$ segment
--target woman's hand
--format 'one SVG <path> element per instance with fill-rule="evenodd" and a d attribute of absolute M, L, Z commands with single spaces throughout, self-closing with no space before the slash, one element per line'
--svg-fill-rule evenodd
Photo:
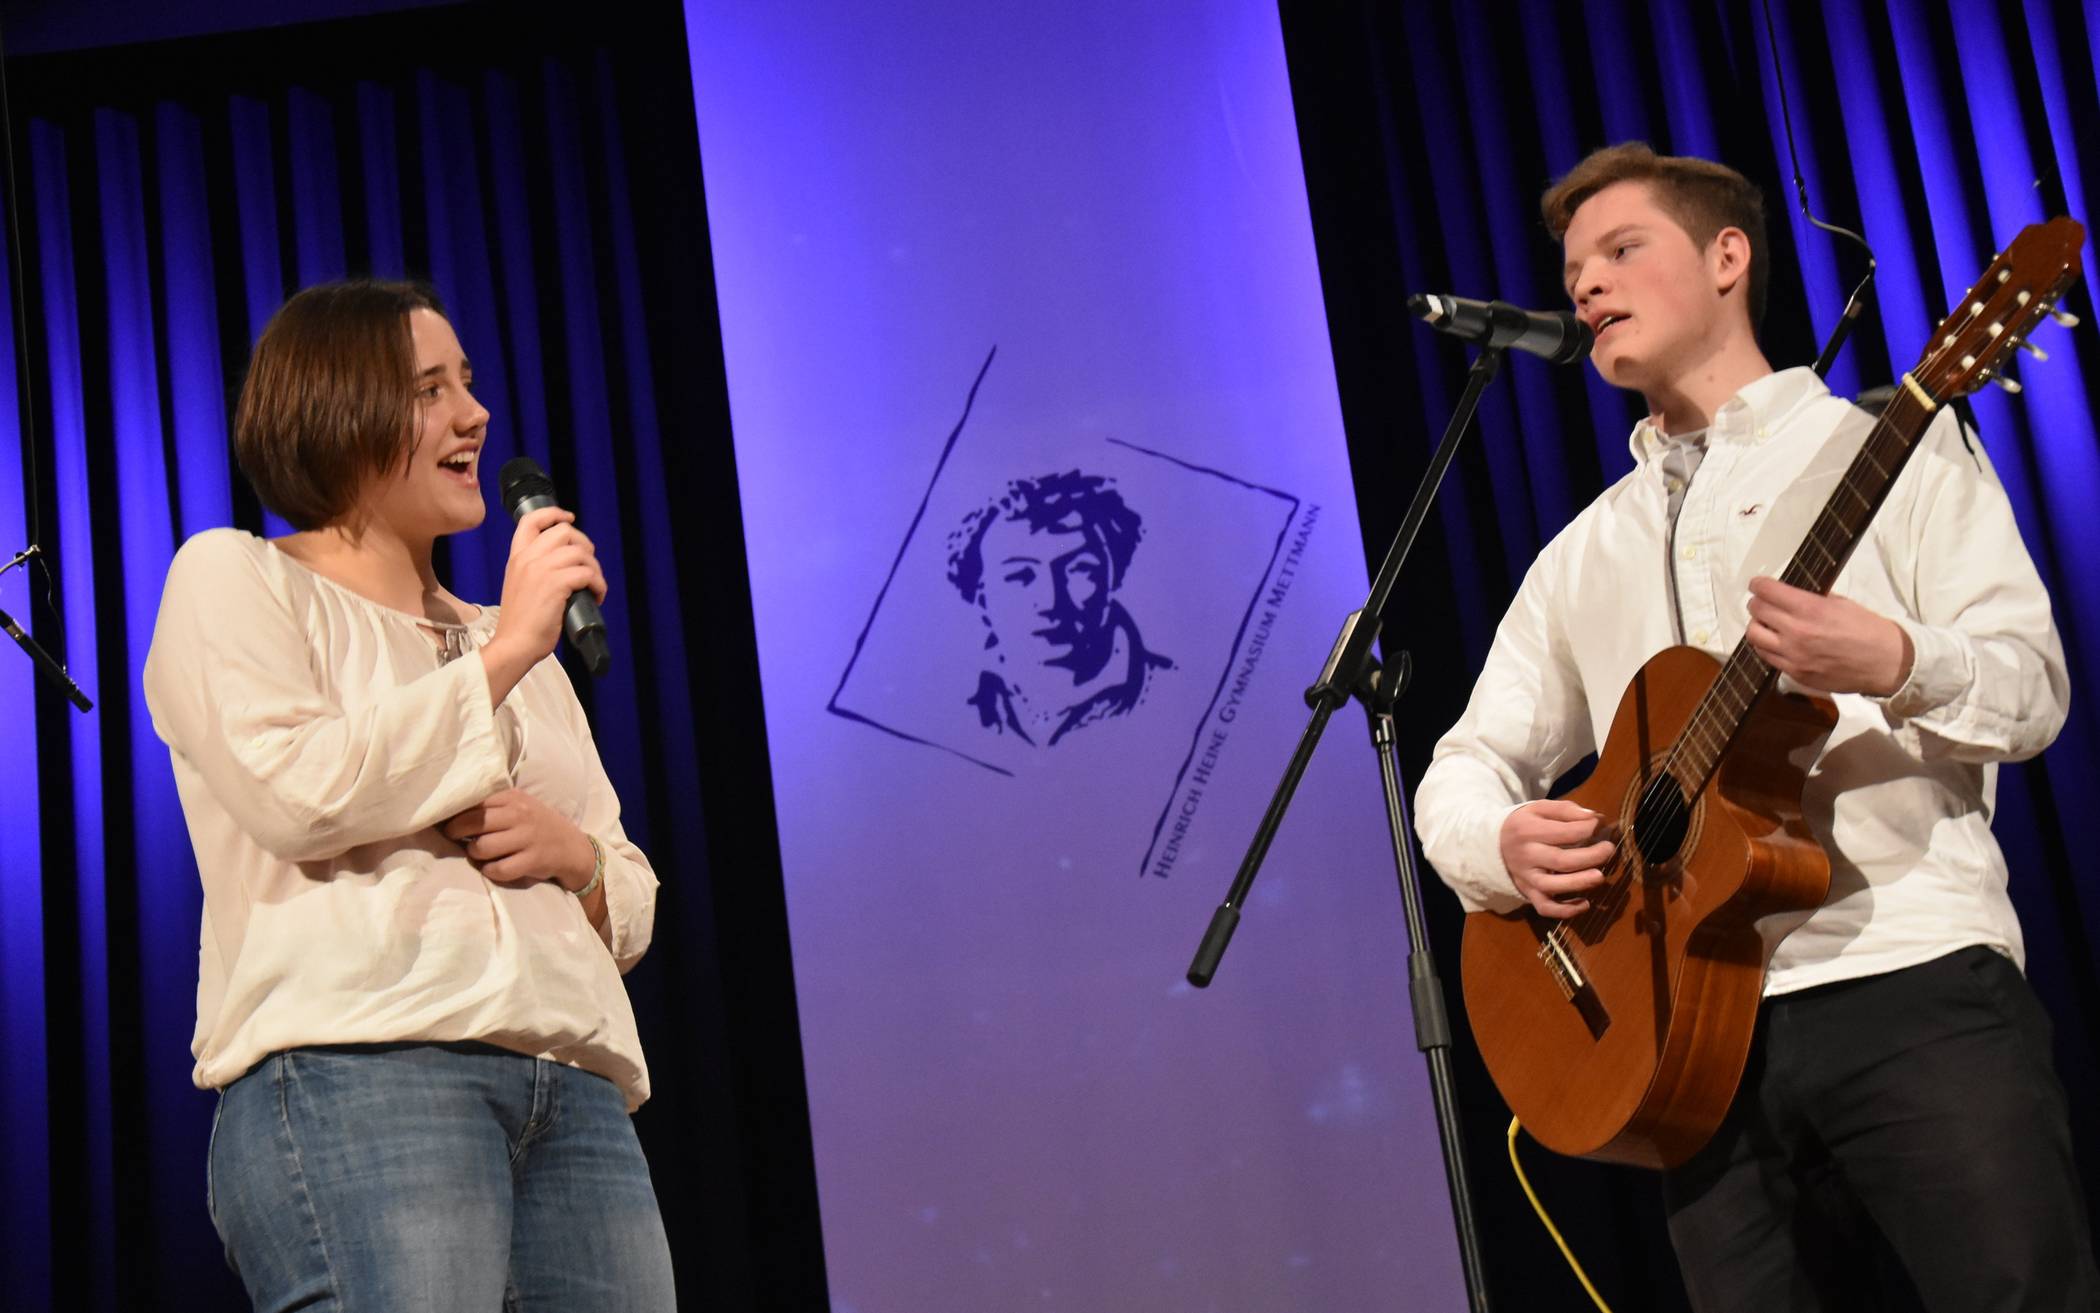
<path fill-rule="evenodd" d="M 492 704 L 498 705 L 535 664 L 552 652 L 562 633 L 563 615 L 570 595 L 586 588 L 602 603 L 607 586 L 591 542 L 574 524 L 574 513 L 557 507 L 545 507 L 523 516 L 516 525 L 502 589 L 501 612 L 495 632 L 480 651 L 490 682 Z"/>
<path fill-rule="evenodd" d="M 516 887 L 550 879 L 573 894 L 591 882 L 596 868 L 596 850 L 584 832 L 558 812 L 525 791 L 513 788 L 499 793 L 443 823 L 439 830 L 460 845 L 486 878 L 495 883 Z"/>

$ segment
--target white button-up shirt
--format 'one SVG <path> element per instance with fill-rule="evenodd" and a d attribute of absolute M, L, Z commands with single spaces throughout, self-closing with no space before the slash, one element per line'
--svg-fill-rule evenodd
<path fill-rule="evenodd" d="M 2025 960 L 2002 854 L 1990 830 L 1998 762 L 2037 754 L 2062 728 L 2069 697 L 2066 666 L 2046 595 L 1989 461 L 1946 413 L 1935 420 L 1832 590 L 1902 625 L 1916 654 L 1907 683 L 1888 698 L 1837 694 L 1838 723 L 1809 775 L 1803 800 L 1808 823 L 1832 860 L 1829 900 L 1779 944 L 1767 980 L 1768 995 L 1901 968 L 1977 943 Z M 1801 367 L 1757 380 L 1718 410 L 1678 517 L 1673 560 L 1662 464 L 1670 441 L 1646 420 L 1631 435 L 1637 467 L 1590 504 L 1540 553 L 1503 620 L 1463 717 L 1439 743 L 1416 796 L 1417 829 L 1431 862 L 1469 910 L 1509 911 L 1523 904 L 1499 856 L 1499 830 L 1509 812 L 1547 791 L 1603 742 L 1628 682 L 1646 660 L 1675 641 L 1666 571 L 1673 572 L 1685 641 L 1723 659 L 1745 634 L 1749 578 L 1779 575 L 1873 421 Z"/>

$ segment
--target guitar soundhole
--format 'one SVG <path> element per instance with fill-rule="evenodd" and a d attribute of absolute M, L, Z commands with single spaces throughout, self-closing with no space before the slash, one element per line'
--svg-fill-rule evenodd
<path fill-rule="evenodd" d="M 1672 859 L 1682 847 L 1689 829 L 1691 808 L 1682 788 L 1673 776 L 1666 773 L 1649 782 L 1633 817 L 1633 840 L 1646 869 L 1652 872 Z"/>

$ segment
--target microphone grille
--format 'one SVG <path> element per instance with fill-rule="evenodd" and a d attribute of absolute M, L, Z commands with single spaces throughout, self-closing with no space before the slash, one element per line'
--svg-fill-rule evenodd
<path fill-rule="evenodd" d="M 508 461 L 500 468 L 498 478 L 499 495 L 507 511 L 516 519 L 519 504 L 528 498 L 539 497 L 555 500 L 555 489 L 551 480 L 531 456 L 518 456 Z"/>

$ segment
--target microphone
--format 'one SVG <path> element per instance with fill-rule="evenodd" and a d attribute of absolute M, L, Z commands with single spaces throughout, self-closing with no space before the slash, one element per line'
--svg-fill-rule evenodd
<path fill-rule="evenodd" d="M 592 675 L 602 677 L 610 669 L 610 653 L 605 624 L 596 599 L 586 588 L 571 593 L 564 612 L 564 635 Z M 515 521 L 534 510 L 558 505 L 553 483 L 531 456 L 520 456 L 507 461 L 498 472 L 500 498 Z"/>
<path fill-rule="evenodd" d="M 60 686 L 69 700 L 83 712 L 92 711 L 93 703 L 69 675 L 64 667 L 55 660 L 4 611 L 0 611 L 0 628 L 28 654 L 35 666 Z"/>
<path fill-rule="evenodd" d="M 1416 294 L 1407 301 L 1409 311 L 1440 331 L 1493 348 L 1515 347 L 1557 364 L 1577 362 L 1588 354 L 1595 338 L 1592 329 L 1569 311 L 1528 311 L 1504 301 L 1480 301 L 1445 295 Z"/>
<path fill-rule="evenodd" d="M 34 666 L 60 686 L 70 701 L 84 713 L 93 710 L 93 703 L 70 676 L 64 666 L 57 661 L 4 611 L 0 609 L 0 632 L 6 633 L 30 658 Z M 32 543 L 0 566 L 0 575 L 42 554 L 40 546 Z"/>

